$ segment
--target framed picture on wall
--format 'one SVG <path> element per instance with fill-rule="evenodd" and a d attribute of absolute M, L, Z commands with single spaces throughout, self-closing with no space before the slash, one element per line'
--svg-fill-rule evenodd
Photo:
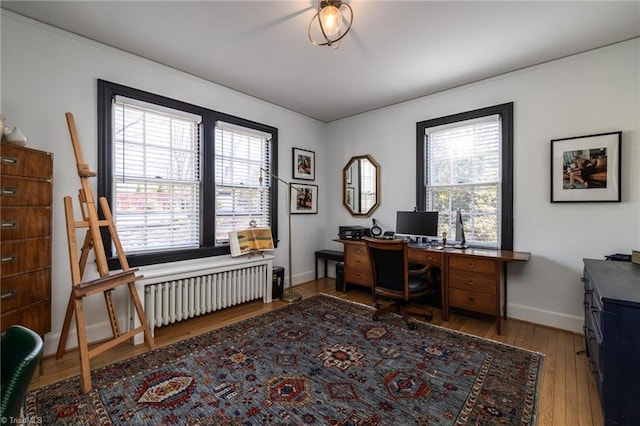
<path fill-rule="evenodd" d="M 318 185 L 291 183 L 291 203 L 290 210 L 291 214 L 316 214 L 318 205 Z"/>
<path fill-rule="evenodd" d="M 551 202 L 621 202 L 621 138 L 622 132 L 613 132 L 551 140 Z"/>
<path fill-rule="evenodd" d="M 315 180 L 315 152 L 298 148 L 292 148 L 293 154 L 293 179 L 310 180 Z"/>

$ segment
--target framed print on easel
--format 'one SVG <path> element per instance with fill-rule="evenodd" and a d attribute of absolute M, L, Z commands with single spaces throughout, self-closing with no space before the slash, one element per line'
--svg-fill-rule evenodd
<path fill-rule="evenodd" d="M 622 132 L 613 132 L 551 140 L 551 184 L 550 191 L 552 203 L 561 202 L 621 202 L 621 138 Z"/>
<path fill-rule="evenodd" d="M 293 179 L 310 180 L 315 180 L 315 152 L 298 148 L 292 148 L 293 154 Z"/>

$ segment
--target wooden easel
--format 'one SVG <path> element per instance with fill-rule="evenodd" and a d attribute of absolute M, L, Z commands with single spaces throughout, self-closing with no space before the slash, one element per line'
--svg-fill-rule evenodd
<path fill-rule="evenodd" d="M 82 218 L 80 222 L 74 219 L 72 197 L 64 196 L 64 202 L 72 282 L 72 288 L 59 343 L 55 358 L 60 358 L 64 353 L 73 315 L 75 312 L 78 343 L 80 353 L 82 388 L 84 393 L 91 391 L 90 359 L 143 331 L 150 349 L 155 349 L 155 344 L 135 286 L 135 281 L 144 277 L 135 275 L 137 269 L 131 269 L 124 254 L 107 200 L 103 197 L 98 198 L 105 219 L 99 219 L 96 206 L 88 179 L 98 174 L 90 171 L 88 165 L 83 162 L 73 114 L 67 111 L 66 119 L 76 159 L 77 169 L 81 184 L 79 196 Z M 86 331 L 86 324 L 83 309 L 83 298 L 98 293 L 103 293 L 112 331 L 113 337 L 89 349 Z M 123 285 L 127 285 L 137 313 L 141 326 L 121 334 L 112 298 L 112 290 Z M 100 230 L 101 227 L 107 227 L 115 246 L 122 270 L 122 272 L 110 274 Z M 82 279 L 89 255 L 93 248 L 100 278 L 85 282 Z M 78 257 L 77 229 L 87 229 L 83 244 Z"/>

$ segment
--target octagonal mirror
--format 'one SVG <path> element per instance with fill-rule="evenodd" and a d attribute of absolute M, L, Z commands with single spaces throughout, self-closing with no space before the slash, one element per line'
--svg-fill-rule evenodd
<path fill-rule="evenodd" d="M 380 165 L 369 155 L 353 156 L 343 169 L 343 203 L 353 216 L 367 217 L 378 207 L 380 198 Z"/>

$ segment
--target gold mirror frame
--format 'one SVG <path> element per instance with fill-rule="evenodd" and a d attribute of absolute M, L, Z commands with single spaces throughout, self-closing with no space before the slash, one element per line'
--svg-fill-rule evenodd
<path fill-rule="evenodd" d="M 369 154 L 352 157 L 343 169 L 343 204 L 350 212 L 353 216 L 362 217 L 369 217 L 380 204 L 380 166 Z"/>

